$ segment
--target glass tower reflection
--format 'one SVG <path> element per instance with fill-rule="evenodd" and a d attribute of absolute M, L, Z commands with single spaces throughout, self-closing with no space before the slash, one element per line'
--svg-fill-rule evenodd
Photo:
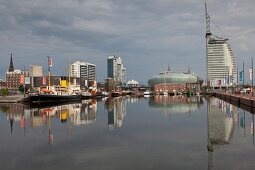
<path fill-rule="evenodd" d="M 217 98 L 207 98 L 207 124 L 208 142 L 207 146 L 208 154 L 208 169 L 213 169 L 213 158 L 212 160 L 215 145 L 221 145 L 230 144 L 230 141 L 232 136 L 234 132 L 235 127 L 238 122 L 238 107 L 237 107 Z"/>
<path fill-rule="evenodd" d="M 105 106 L 108 111 L 108 126 L 111 128 L 117 128 L 121 127 L 124 119 L 126 115 L 126 110 L 127 102 L 126 98 L 122 97 L 118 97 L 116 98 L 108 98 L 105 102 Z"/>

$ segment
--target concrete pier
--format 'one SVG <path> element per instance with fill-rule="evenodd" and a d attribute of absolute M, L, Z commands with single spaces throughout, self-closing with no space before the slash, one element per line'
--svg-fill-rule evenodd
<path fill-rule="evenodd" d="M 0 103 L 17 103 L 23 100 L 24 96 L 20 95 L 15 95 L 17 96 L 4 96 L 6 97 L 1 96 L 0 99 Z"/>

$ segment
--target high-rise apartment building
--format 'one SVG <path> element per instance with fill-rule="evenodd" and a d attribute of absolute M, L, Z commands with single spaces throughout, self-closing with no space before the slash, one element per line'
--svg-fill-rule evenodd
<path fill-rule="evenodd" d="M 85 62 L 77 61 L 76 61 L 72 64 L 71 65 L 71 77 L 75 77 L 84 78 L 86 80 L 91 81 L 95 81 L 96 79 L 96 66 L 93 64 Z"/>
<path fill-rule="evenodd" d="M 116 84 L 124 84 L 126 80 L 126 70 L 123 65 L 122 63 L 122 59 L 120 57 L 114 56 L 109 56 L 107 60 L 107 68 L 108 78 L 112 78 Z"/>

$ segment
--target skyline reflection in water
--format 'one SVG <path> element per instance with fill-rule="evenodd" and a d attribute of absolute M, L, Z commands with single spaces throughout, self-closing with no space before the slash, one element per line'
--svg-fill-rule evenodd
<path fill-rule="evenodd" d="M 138 98 L 126 97 L 108 98 L 102 101 L 92 100 L 86 100 L 81 103 L 65 104 L 57 106 L 51 106 L 35 108 L 26 105 L 14 104 L 0 104 L 0 132 L 2 136 L 0 143 L 0 163 L 4 169 L 35 169 L 39 167 L 43 169 L 78 169 L 82 168 L 95 169 L 189 169 L 253 169 L 255 165 L 251 156 L 255 154 L 254 139 L 254 115 L 247 112 L 222 100 L 215 98 L 203 98 L 199 96 L 188 97 L 184 96 L 152 96 L 148 98 Z M 12 157 L 12 162 L 8 161 L 8 157 Z"/>

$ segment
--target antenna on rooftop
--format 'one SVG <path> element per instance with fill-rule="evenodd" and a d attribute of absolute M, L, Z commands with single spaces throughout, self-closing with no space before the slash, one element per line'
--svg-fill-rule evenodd
<path fill-rule="evenodd" d="M 206 23 L 206 36 L 212 35 L 210 31 L 210 17 L 207 11 L 207 5 L 205 1 L 205 9 Z"/>

